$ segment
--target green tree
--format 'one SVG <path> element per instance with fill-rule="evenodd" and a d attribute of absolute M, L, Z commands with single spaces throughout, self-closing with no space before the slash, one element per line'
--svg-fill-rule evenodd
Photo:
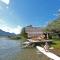
<path fill-rule="evenodd" d="M 54 34 L 59 36 L 60 38 L 60 17 L 56 19 L 50 23 L 48 25 L 45 30 L 51 32 L 55 33 Z"/>
<path fill-rule="evenodd" d="M 25 30 L 25 26 L 23 29 L 22 27 L 21 36 L 22 37 L 27 39 L 28 38 L 27 34 Z"/>

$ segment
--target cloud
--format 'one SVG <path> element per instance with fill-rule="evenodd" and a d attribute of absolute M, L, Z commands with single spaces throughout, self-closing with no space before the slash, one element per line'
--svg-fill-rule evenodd
<path fill-rule="evenodd" d="M 60 12 L 60 9 L 58 9 L 58 12 Z"/>
<path fill-rule="evenodd" d="M 7 24 L 6 23 L 4 20 L 0 19 L 0 29 L 6 32 L 8 32 L 18 34 L 21 32 L 22 27 L 19 25 L 18 25 L 15 27 L 11 27 Z"/>
<path fill-rule="evenodd" d="M 9 5 L 10 1 L 11 0 L 1 0 L 2 2 L 8 5 Z"/>
<path fill-rule="evenodd" d="M 60 9 L 58 9 L 56 14 L 52 14 L 55 16 L 60 16 Z"/>
<path fill-rule="evenodd" d="M 0 28 L 1 29 L 4 31 L 12 33 L 19 34 L 21 32 L 22 26 L 21 28 L 18 24 L 18 26 L 14 28 L 4 25 Z"/>
<path fill-rule="evenodd" d="M 22 32 L 21 31 L 22 27 L 18 25 L 18 26 L 14 28 L 10 28 L 12 33 L 18 34 Z"/>
<path fill-rule="evenodd" d="M 15 33 L 16 34 L 20 34 L 22 27 L 20 26 L 19 25 L 13 28 L 5 25 L 2 25 L 0 28 L 1 29 L 6 32 Z"/>
<path fill-rule="evenodd" d="M 6 7 L 8 9 L 9 8 L 10 0 L 0 0 L 0 4 L 1 2 L 0 6 L 0 10 L 4 10 Z"/>

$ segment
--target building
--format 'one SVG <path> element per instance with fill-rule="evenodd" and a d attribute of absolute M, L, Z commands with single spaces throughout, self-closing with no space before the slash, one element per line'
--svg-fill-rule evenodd
<path fill-rule="evenodd" d="M 28 35 L 28 38 L 35 40 L 40 40 L 44 38 L 43 31 L 40 27 L 33 27 L 32 25 L 30 26 L 25 27 L 25 30 Z"/>

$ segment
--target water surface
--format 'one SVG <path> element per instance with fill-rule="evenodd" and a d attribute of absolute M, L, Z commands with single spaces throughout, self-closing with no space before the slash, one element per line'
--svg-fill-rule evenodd
<path fill-rule="evenodd" d="M 22 48 L 21 45 L 21 40 L 12 40 L 8 38 L 0 38 L 0 60 L 51 60 L 49 58 L 41 53 L 38 52 L 36 48 Z"/>

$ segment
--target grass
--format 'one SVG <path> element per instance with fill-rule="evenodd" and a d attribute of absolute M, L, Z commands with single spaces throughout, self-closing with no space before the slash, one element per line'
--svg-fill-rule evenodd
<path fill-rule="evenodd" d="M 55 48 L 59 48 L 60 50 L 60 40 L 58 39 L 57 39 L 53 40 L 53 42 L 54 44 L 51 45 Z"/>

